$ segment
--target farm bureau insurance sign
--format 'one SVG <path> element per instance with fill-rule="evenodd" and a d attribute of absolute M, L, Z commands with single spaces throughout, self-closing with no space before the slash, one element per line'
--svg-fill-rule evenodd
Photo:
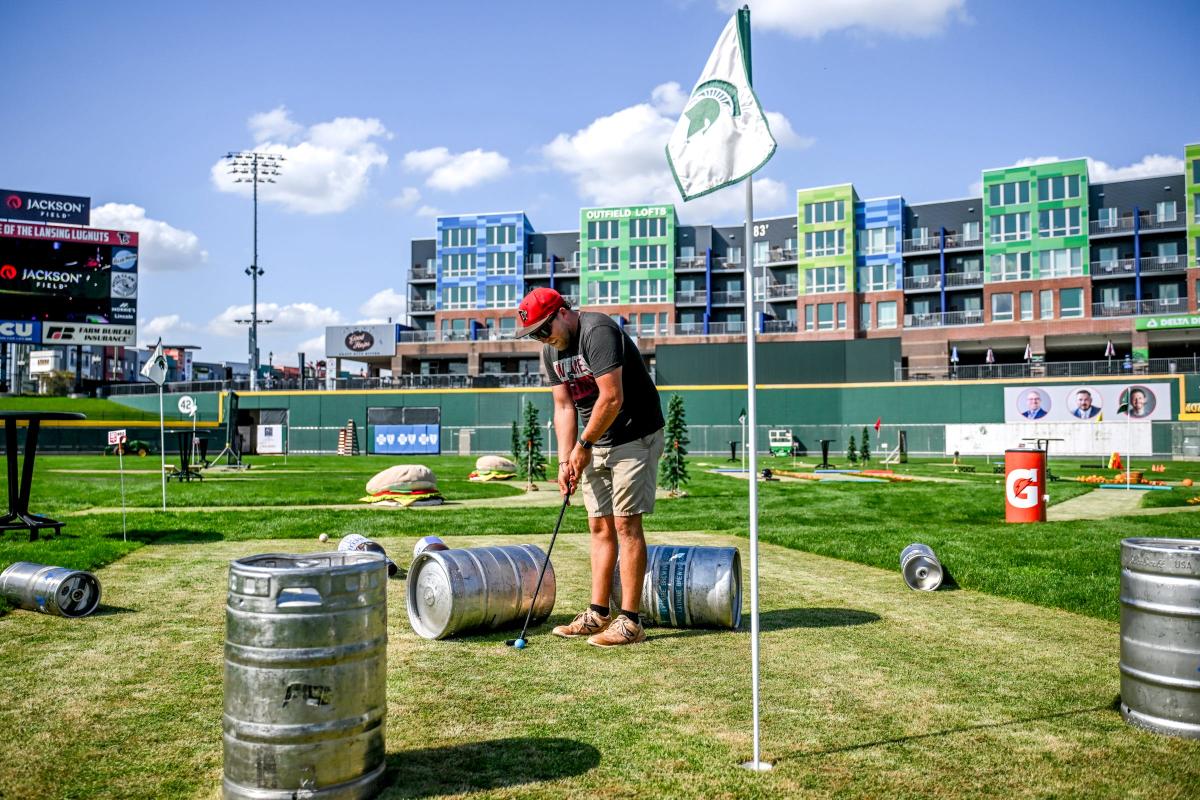
<path fill-rule="evenodd" d="M 1195 328 L 1200 327 L 1200 314 L 1183 314 L 1179 315 L 1165 315 L 1135 318 L 1135 330 L 1142 331 L 1159 330 L 1164 329 Z"/>
<path fill-rule="evenodd" d="M 86 226 L 90 224 L 90 198 L 86 197 L 57 195 L 4 189 L 0 189 L 0 218 L 29 221 L 46 222 L 55 222 Z"/>

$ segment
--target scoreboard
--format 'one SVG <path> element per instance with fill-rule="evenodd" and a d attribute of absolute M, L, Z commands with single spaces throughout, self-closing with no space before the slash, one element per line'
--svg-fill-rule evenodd
<path fill-rule="evenodd" d="M 138 233 L 38 223 L 0 222 L 0 341 L 35 344 L 81 344 L 115 346 L 135 346 L 138 279 Z"/>

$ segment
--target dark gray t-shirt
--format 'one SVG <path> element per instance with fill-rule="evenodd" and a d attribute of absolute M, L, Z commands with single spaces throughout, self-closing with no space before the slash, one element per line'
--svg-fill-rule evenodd
<path fill-rule="evenodd" d="M 609 316 L 593 312 L 579 312 L 579 335 L 566 350 L 561 351 L 544 344 L 542 354 L 543 365 L 552 385 L 566 384 L 580 417 L 580 435 L 586 427 L 599 394 L 596 378 L 622 367 L 623 404 L 614 422 L 595 444 L 605 447 L 620 445 L 655 432 L 665 425 L 658 393 L 636 346 Z"/>

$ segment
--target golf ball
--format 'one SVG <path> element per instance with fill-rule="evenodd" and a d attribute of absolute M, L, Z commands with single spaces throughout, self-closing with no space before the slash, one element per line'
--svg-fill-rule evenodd
<path fill-rule="evenodd" d="M 518 638 L 514 643 L 514 647 L 517 649 L 524 649 L 526 645 L 526 640 Z"/>
<path fill-rule="evenodd" d="M 318 538 L 320 542 L 327 542 L 329 538 L 328 534 L 326 533 L 321 533 Z"/>

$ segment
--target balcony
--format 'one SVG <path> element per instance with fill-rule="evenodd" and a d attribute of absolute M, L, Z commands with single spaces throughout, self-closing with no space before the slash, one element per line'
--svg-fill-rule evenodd
<path fill-rule="evenodd" d="M 432 312 L 436 310 L 436 301 L 432 299 L 426 299 L 414 298 L 410 300 L 410 311 L 415 313 Z"/>
<path fill-rule="evenodd" d="M 676 258 L 676 264 L 675 268 L 677 272 L 689 272 L 704 271 L 706 268 L 706 259 L 703 257 L 695 257 L 683 258 Z"/>
<path fill-rule="evenodd" d="M 968 238 L 959 233 L 950 233 L 946 235 L 945 250 L 958 249 L 962 249 L 983 248 L 983 243 L 982 232 Z"/>
<path fill-rule="evenodd" d="M 410 282 L 423 281 L 431 281 L 436 280 L 436 271 L 430 268 L 413 266 L 410 271 Z"/>
<path fill-rule="evenodd" d="M 741 321 L 734 322 L 721 322 L 709 323 L 709 335 L 744 335 L 746 332 L 746 323 Z"/>
<path fill-rule="evenodd" d="M 982 287 L 984 283 L 984 274 L 981 272 L 952 272 L 945 275 L 945 287 L 948 289 L 954 289 Z"/>
<path fill-rule="evenodd" d="M 1089 222 L 1089 235 L 1093 237 L 1122 234 L 1130 234 L 1133 230 L 1133 215 L 1119 217 L 1111 223 L 1106 220 L 1093 220 Z"/>
<path fill-rule="evenodd" d="M 799 295 L 798 283 L 790 282 L 771 284 L 767 286 L 767 295 L 769 299 L 778 300 L 796 299 Z"/>
<path fill-rule="evenodd" d="M 440 341 L 437 330 L 415 330 L 411 331 L 400 331 L 397 338 L 398 343 L 412 343 L 433 342 Z"/>
<path fill-rule="evenodd" d="M 941 287 L 941 274 L 930 275 L 908 276 L 904 278 L 904 291 L 924 291 L 939 290 Z"/>
<path fill-rule="evenodd" d="M 579 306 L 580 298 L 579 294 L 564 294 L 563 297 L 573 308 L 577 308 Z"/>
<path fill-rule="evenodd" d="M 1100 302 L 1092 304 L 1092 317 L 1097 318 L 1104 318 L 1159 314 L 1182 313 L 1187 311 L 1187 300 L 1183 298 L 1151 299 L 1139 301 L 1133 300 L 1110 302 Z"/>
<path fill-rule="evenodd" d="M 1160 217 L 1155 214 L 1145 213 L 1140 215 L 1139 231 L 1151 231 L 1177 229 L 1182 230 L 1186 229 L 1186 215 L 1178 213 L 1168 216 Z"/>
<path fill-rule="evenodd" d="M 746 298 L 746 293 L 740 290 L 738 291 L 718 291 L 712 293 L 712 303 L 714 306 L 719 305 L 744 305 Z"/>
<path fill-rule="evenodd" d="M 798 253 L 796 249 L 773 248 L 768 251 L 766 260 L 763 263 L 767 266 L 776 266 L 794 264 L 797 262 Z"/>
<path fill-rule="evenodd" d="M 895 377 L 897 381 L 942 380 L 1009 379 L 1035 377 L 1083 378 L 1097 376 L 1127 376 L 1131 374 L 1179 374 L 1200 372 L 1200 357 L 1185 357 L 1174 358 L 1153 358 L 1143 362 L 1132 362 L 1117 358 L 1105 360 L 1046 362 L 1037 365 L 1026 363 L 956 365 L 922 367 L 896 368 Z"/>
<path fill-rule="evenodd" d="M 549 276 L 550 272 L 550 263 L 545 261 L 539 262 L 532 262 L 526 261 L 524 267 L 524 273 L 525 277 Z"/>
<path fill-rule="evenodd" d="M 581 266 L 580 260 L 575 259 L 570 260 L 564 260 L 559 263 L 555 271 L 556 275 L 570 275 L 579 274 Z"/>
<path fill-rule="evenodd" d="M 714 271 L 727 271 L 744 272 L 744 267 L 740 260 L 731 262 L 725 257 L 713 257 L 712 262 Z"/>
<path fill-rule="evenodd" d="M 675 296 L 676 304 L 681 306 L 686 305 L 705 305 L 707 301 L 707 292 L 702 290 L 700 291 L 676 291 Z"/>
<path fill-rule="evenodd" d="M 1090 263 L 1090 273 L 1093 278 L 1109 278 L 1130 277 L 1134 275 L 1134 259 L 1130 258 L 1094 262 Z"/>
<path fill-rule="evenodd" d="M 940 248 L 940 233 L 934 234 L 922 239 L 905 239 L 903 242 L 903 254 L 927 252 L 937 252 Z"/>
<path fill-rule="evenodd" d="M 797 320 L 767 320 L 764 324 L 763 334 L 778 334 L 797 333 L 799 329 Z"/>
<path fill-rule="evenodd" d="M 980 325 L 984 323 L 982 310 L 968 310 L 964 311 L 937 312 L 921 314 L 905 314 L 904 319 L 904 328 L 933 328 Z"/>
<path fill-rule="evenodd" d="M 1142 275 L 1151 274 L 1157 274 L 1182 271 L 1187 269 L 1186 255 L 1170 256 L 1145 257 L 1141 258 L 1141 271 Z"/>

